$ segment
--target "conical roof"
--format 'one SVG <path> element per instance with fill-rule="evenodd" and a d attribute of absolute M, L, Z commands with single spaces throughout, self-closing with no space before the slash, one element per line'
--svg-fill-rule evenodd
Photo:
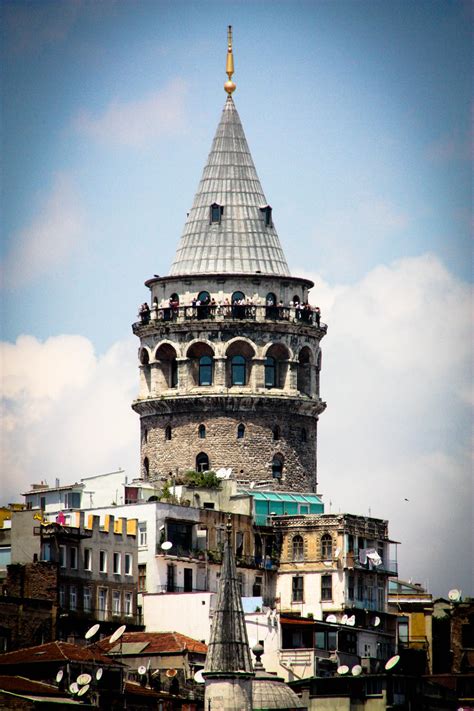
<path fill-rule="evenodd" d="M 267 202 L 255 169 L 240 119 L 231 95 L 228 95 L 207 162 L 170 271 L 171 275 L 203 273 L 256 273 L 290 276 L 289 271 L 272 219 L 267 217 Z M 221 215 L 219 221 L 211 222 L 211 208 L 213 204 L 220 207 Z"/>
<path fill-rule="evenodd" d="M 235 672 L 240 671 L 253 673 L 253 671 L 239 584 L 237 577 L 236 567 L 230 541 L 231 533 L 230 523 L 228 527 L 224 548 L 223 559 L 216 604 L 212 621 L 212 625 L 205 665 L 205 672 Z"/>

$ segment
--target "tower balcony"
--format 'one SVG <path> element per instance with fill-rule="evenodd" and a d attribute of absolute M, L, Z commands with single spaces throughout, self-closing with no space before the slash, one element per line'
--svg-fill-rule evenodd
<path fill-rule="evenodd" d="M 311 307 L 302 307 L 275 305 L 257 305 L 249 303 L 241 304 L 212 304 L 212 303 L 180 306 L 156 307 L 142 313 L 139 320 L 132 325 L 133 333 L 139 336 L 143 335 L 154 327 L 173 323 L 182 324 L 193 322 L 258 322 L 262 323 L 266 322 L 295 324 L 302 327 L 307 327 L 319 331 L 321 337 L 327 333 L 327 325 L 321 322 L 319 311 Z"/>

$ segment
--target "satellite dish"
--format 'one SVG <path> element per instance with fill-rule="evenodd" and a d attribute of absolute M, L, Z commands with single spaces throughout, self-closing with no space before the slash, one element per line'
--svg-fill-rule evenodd
<path fill-rule="evenodd" d="M 381 621 L 380 617 L 376 616 L 375 616 L 372 621 L 372 625 L 375 627 L 377 627 L 380 625 Z"/>
<path fill-rule="evenodd" d="M 98 682 L 102 677 L 103 675 L 103 670 L 104 669 L 100 668 L 96 671 L 96 673 L 95 677 Z"/>
<path fill-rule="evenodd" d="M 80 696 L 84 696 L 89 690 L 90 686 L 91 685 L 87 684 L 83 686 L 82 686 L 77 695 Z"/>
<path fill-rule="evenodd" d="M 362 672 L 362 666 L 358 664 L 357 664 L 353 666 L 351 672 L 353 676 L 359 676 Z"/>
<path fill-rule="evenodd" d="M 199 684 L 206 682 L 203 676 L 203 672 L 202 670 L 198 670 L 194 675 L 194 681 Z"/>
<path fill-rule="evenodd" d="M 171 678 L 175 677 L 177 673 L 177 669 L 171 668 L 166 671 L 166 677 Z"/>
<path fill-rule="evenodd" d="M 346 614 L 344 614 L 341 619 L 341 624 L 346 625 L 348 621 L 348 615 Z"/>
<path fill-rule="evenodd" d="M 398 663 L 400 659 L 400 655 L 396 655 L 392 657 L 386 662 L 385 666 L 385 670 L 390 670 L 395 667 Z"/>
<path fill-rule="evenodd" d="M 138 667 L 138 674 L 142 676 L 145 675 L 147 670 L 145 666 L 143 665 L 142 665 Z"/>
<path fill-rule="evenodd" d="M 171 549 L 173 545 L 173 543 L 169 541 L 164 541 L 160 546 L 162 550 L 166 551 Z"/>
<path fill-rule="evenodd" d="M 347 623 L 345 623 L 349 626 L 355 626 L 355 624 L 356 620 L 355 615 L 353 615 L 347 619 Z"/>
<path fill-rule="evenodd" d="M 76 681 L 79 686 L 89 685 L 92 680 L 92 679 L 91 675 L 87 673 L 82 673 L 84 674 L 79 675 Z"/>
<path fill-rule="evenodd" d="M 84 636 L 85 639 L 88 640 L 95 636 L 100 628 L 100 624 L 94 624 L 93 626 L 88 629 Z"/>
<path fill-rule="evenodd" d="M 250 482 L 250 484 L 249 488 L 252 489 L 255 487 L 255 481 L 251 481 L 253 482 Z"/>
<path fill-rule="evenodd" d="M 460 590 L 456 589 L 451 589 L 448 593 L 448 597 L 451 602 L 457 602 L 461 599 L 461 594 Z"/>
<path fill-rule="evenodd" d="M 57 673 L 56 678 L 56 682 L 59 683 L 60 683 L 63 678 L 64 674 L 64 670 L 62 669 L 60 669 Z"/>
<path fill-rule="evenodd" d="M 335 615 L 333 614 L 329 614 L 326 618 L 326 622 L 332 623 L 336 623 L 337 621 L 337 619 Z"/>
<path fill-rule="evenodd" d="M 78 684 L 75 682 L 74 682 L 70 684 L 69 689 L 70 693 L 74 695 L 78 693 L 79 689 Z"/>
<path fill-rule="evenodd" d="M 112 644 L 119 640 L 122 636 L 126 629 L 126 625 L 122 625 L 113 633 L 109 640 L 109 643 Z"/>
<path fill-rule="evenodd" d="M 346 675 L 349 671 L 349 667 L 346 665 L 340 665 L 337 669 L 337 673 L 340 675 Z"/>
<path fill-rule="evenodd" d="M 341 552 L 341 548 L 339 547 L 338 546 L 335 550 L 334 556 L 335 558 L 339 558 Z"/>

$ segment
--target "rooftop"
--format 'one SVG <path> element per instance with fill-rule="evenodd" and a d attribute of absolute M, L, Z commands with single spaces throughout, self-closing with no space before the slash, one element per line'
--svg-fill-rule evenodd
<path fill-rule="evenodd" d="M 206 654 L 207 650 L 207 645 L 199 641 L 177 632 L 125 632 L 120 640 L 121 644 L 110 644 L 110 638 L 104 638 L 96 645 L 105 653 L 115 653 L 120 650 L 121 645 L 123 655 L 143 653 L 147 655 L 154 654 L 160 654 L 181 653 L 185 651 Z M 127 650 L 128 644 L 130 645 L 128 653 Z M 134 649 L 132 652 L 132 645 Z"/>
<path fill-rule="evenodd" d="M 25 648 L 10 652 L 5 653 L 0 655 L 0 665 L 13 665 L 27 663 L 62 662 L 66 661 L 79 662 L 94 662 L 103 665 L 107 665 L 116 664 L 110 658 L 98 652 L 96 644 L 91 647 L 84 647 L 66 642 L 55 641 L 46 644 Z"/>

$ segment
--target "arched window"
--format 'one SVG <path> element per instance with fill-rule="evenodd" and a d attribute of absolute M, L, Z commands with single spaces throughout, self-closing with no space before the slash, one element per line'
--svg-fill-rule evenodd
<path fill-rule="evenodd" d="M 198 430 L 198 435 L 200 439 L 204 439 L 206 436 L 206 428 L 204 424 L 200 424 Z"/>
<path fill-rule="evenodd" d="M 196 471 L 200 472 L 209 471 L 210 466 L 209 463 L 209 458 L 207 454 L 203 452 L 202 452 L 197 455 L 196 460 Z"/>
<path fill-rule="evenodd" d="M 143 347 L 140 351 L 140 357 L 139 355 L 140 364 L 145 366 L 149 364 L 149 355 L 148 351 L 144 348 Z"/>
<path fill-rule="evenodd" d="M 307 432 L 305 428 L 303 427 L 300 432 L 300 438 L 301 442 L 307 442 Z"/>
<path fill-rule="evenodd" d="M 147 479 L 149 478 L 149 461 L 148 457 L 145 457 L 143 461 L 143 468 L 144 478 Z"/>
<path fill-rule="evenodd" d="M 266 305 L 269 306 L 276 306 L 277 302 L 276 296 L 273 292 L 269 292 L 266 297 Z"/>
<path fill-rule="evenodd" d="M 177 387 L 178 379 L 178 366 L 177 368 L 176 350 L 168 343 L 163 343 L 158 346 L 155 352 L 155 357 L 158 368 L 157 369 L 157 386 L 159 390 L 164 389 Z"/>
<path fill-rule="evenodd" d="M 210 222 L 213 223 L 219 224 L 221 222 L 221 218 L 224 210 L 223 206 L 222 206 L 217 203 L 212 203 L 210 207 Z"/>
<path fill-rule="evenodd" d="M 265 223 L 265 225 L 271 227 L 272 225 L 272 210 L 271 206 L 267 205 L 265 206 L 260 208 L 260 210 L 263 215 Z"/>
<path fill-rule="evenodd" d="M 209 304 L 211 300 L 211 299 L 210 295 L 208 291 L 201 291 L 197 296 L 197 301 L 199 301 L 201 305 L 202 304 Z"/>
<path fill-rule="evenodd" d="M 266 317 L 270 319 L 278 319 L 278 312 L 277 299 L 275 293 L 269 292 L 266 297 Z"/>
<path fill-rule="evenodd" d="M 179 295 L 176 293 L 172 293 L 169 300 L 171 306 L 174 305 L 179 306 Z"/>
<path fill-rule="evenodd" d="M 293 298 L 293 303 L 296 305 L 300 303 L 300 297 L 298 295 L 294 295 Z"/>
<path fill-rule="evenodd" d="M 272 474 L 273 478 L 280 479 L 282 478 L 283 470 L 283 457 L 280 455 L 274 455 L 272 462 Z"/>
<path fill-rule="evenodd" d="M 265 388 L 272 388 L 276 387 L 276 359 L 270 356 L 267 356 L 265 362 Z"/>
<path fill-rule="evenodd" d="M 171 440 L 172 438 L 172 429 L 170 425 L 167 425 L 165 429 L 165 439 L 167 440 Z"/>
<path fill-rule="evenodd" d="M 231 360 L 231 385 L 238 385 L 242 386 L 246 384 L 246 359 L 241 355 L 234 355 Z"/>
<path fill-rule="evenodd" d="M 232 295 L 231 300 L 232 304 L 236 303 L 240 301 L 245 301 L 245 295 L 243 292 L 239 291 L 235 291 Z"/>
<path fill-rule="evenodd" d="M 277 424 L 275 427 L 274 425 L 272 432 L 274 442 L 275 441 L 279 440 L 281 435 L 280 427 Z"/>
<path fill-rule="evenodd" d="M 321 538 L 321 556 L 323 560 L 328 560 L 332 559 L 332 538 L 330 534 L 324 534 Z"/>
<path fill-rule="evenodd" d="M 238 425 L 237 432 L 237 439 L 243 439 L 245 434 L 245 425 L 241 423 Z"/>
<path fill-rule="evenodd" d="M 304 558 L 304 544 L 303 539 L 301 535 L 294 535 L 292 542 L 292 551 L 293 555 L 292 556 L 294 561 L 302 561 Z"/>
<path fill-rule="evenodd" d="M 213 367 L 213 359 L 208 355 L 204 355 L 199 358 L 199 385 L 202 386 L 212 385 Z"/>
<path fill-rule="evenodd" d="M 176 358 L 175 358 L 171 360 L 170 365 L 171 387 L 175 389 L 178 385 L 178 366 Z"/>
<path fill-rule="evenodd" d="M 301 349 L 298 357 L 297 376 L 297 387 L 300 392 L 311 397 L 311 372 L 312 354 L 310 349 L 306 346 Z"/>

